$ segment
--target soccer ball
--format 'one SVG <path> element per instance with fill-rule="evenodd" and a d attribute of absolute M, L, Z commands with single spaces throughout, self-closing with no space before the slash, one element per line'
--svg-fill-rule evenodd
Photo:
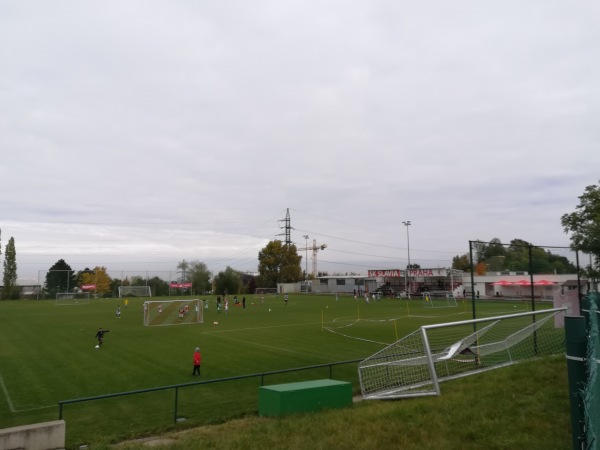
<path fill-rule="evenodd" d="M 98 345 L 96 345 L 95 348 L 98 349 L 101 347 Z"/>
<path fill-rule="evenodd" d="M 271 309 L 269 309 L 269 312 L 271 312 Z"/>

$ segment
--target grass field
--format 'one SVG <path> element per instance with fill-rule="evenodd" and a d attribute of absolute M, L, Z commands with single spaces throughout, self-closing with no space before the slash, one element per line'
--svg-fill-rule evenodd
<path fill-rule="evenodd" d="M 89 303 L 58 306 L 52 301 L 0 301 L 0 423 L 5 427 L 58 419 L 58 401 L 196 382 L 199 378 L 191 377 L 193 349 L 197 346 L 201 348 L 203 360 L 201 381 L 365 358 L 425 324 L 471 319 L 471 304 L 460 302 L 456 308 L 423 308 L 421 300 L 386 299 L 368 304 L 348 297 L 291 295 L 287 306 L 282 297 L 248 298 L 246 309 L 231 305 L 228 313 L 217 313 L 214 298 L 210 298 L 203 324 L 153 327 L 143 326 L 143 300 L 131 298 L 126 309 L 120 299 L 93 300 Z M 63 406 L 63 417 L 67 423 L 67 445 L 72 448 L 84 443 L 115 441 L 163 431 L 173 427 L 174 390 L 165 390 Z M 178 428 L 206 424 L 257 413 L 258 378 L 249 378 L 229 382 L 190 386 L 178 391 L 178 413 L 188 418 Z M 478 315 L 497 315 L 530 310 L 528 302 L 503 303 L 482 301 L 477 304 Z M 273 375 L 265 379 L 266 384 L 329 377 L 329 368 Z M 358 393 L 357 364 L 347 364 L 334 367 L 334 378 L 353 382 Z M 99 326 L 108 330 L 102 349 L 96 350 L 94 336 Z M 115 318 L 115 308 L 121 305 L 121 319 Z"/>

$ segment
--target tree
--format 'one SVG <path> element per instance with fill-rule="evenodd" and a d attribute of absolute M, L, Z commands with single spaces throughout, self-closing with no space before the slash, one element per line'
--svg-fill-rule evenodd
<path fill-rule="evenodd" d="M 16 252 L 14 238 L 12 236 L 6 246 L 5 252 L 3 280 L 2 299 L 18 299 L 20 293 L 17 284 L 17 273 Z"/>
<path fill-rule="evenodd" d="M 600 184 L 598 185 L 590 185 L 586 187 L 583 194 L 578 197 L 580 202 L 575 211 L 568 214 L 564 214 L 561 218 L 561 223 L 564 229 L 565 233 L 571 233 L 571 248 L 589 254 L 594 258 L 595 266 L 600 266 Z"/>
<path fill-rule="evenodd" d="M 147 285 L 150 286 L 152 292 L 154 296 L 168 296 L 170 291 L 169 287 L 169 283 L 156 276 L 155 276 L 147 280 Z"/>
<path fill-rule="evenodd" d="M 95 291 L 96 293 L 101 294 L 112 292 L 111 285 L 112 279 L 108 276 L 106 267 L 97 266 L 91 270 L 88 267 L 78 274 L 79 286 L 84 285 L 89 285 L 91 284 L 96 286 Z"/>
<path fill-rule="evenodd" d="M 483 249 L 483 258 L 488 259 L 495 256 L 505 256 L 507 251 L 505 247 L 502 243 L 499 238 L 492 238 L 489 242 Z"/>
<path fill-rule="evenodd" d="M 55 297 L 58 292 L 62 293 L 71 292 L 76 285 L 76 281 L 74 271 L 62 258 L 51 267 L 46 275 L 45 286 L 45 290 L 51 297 Z"/>
<path fill-rule="evenodd" d="M 470 272 L 471 269 L 469 255 L 467 254 L 460 255 L 462 256 L 457 255 L 453 257 L 452 264 L 452 269 L 461 270 L 466 272 Z"/>
<path fill-rule="evenodd" d="M 217 294 L 236 294 L 241 292 L 242 286 L 242 278 L 240 273 L 231 268 L 228 265 L 225 271 L 219 272 L 215 278 L 215 289 Z"/>
<path fill-rule="evenodd" d="M 475 274 L 479 276 L 481 276 L 485 275 L 487 271 L 487 267 L 485 263 L 483 262 L 479 262 L 475 267 Z"/>
<path fill-rule="evenodd" d="M 212 273 L 208 269 L 207 265 L 203 262 L 197 261 L 193 261 L 188 265 L 189 274 L 188 280 L 192 282 L 193 288 L 198 295 L 202 295 L 211 289 L 211 281 Z"/>
<path fill-rule="evenodd" d="M 303 279 L 303 274 L 301 266 L 301 257 L 298 253 L 295 244 L 285 245 L 280 240 L 270 241 L 258 254 L 259 266 L 258 268 L 261 281 L 261 287 L 276 287 L 277 283 L 287 283 L 296 282 Z"/>

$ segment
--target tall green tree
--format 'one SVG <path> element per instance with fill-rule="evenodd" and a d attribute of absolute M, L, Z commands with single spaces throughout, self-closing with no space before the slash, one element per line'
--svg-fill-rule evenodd
<path fill-rule="evenodd" d="M 189 275 L 189 279 L 192 283 L 195 294 L 202 295 L 211 289 L 211 281 L 212 273 L 208 269 L 207 265 L 203 262 L 197 261 L 193 261 L 189 263 L 188 271 Z"/>
<path fill-rule="evenodd" d="M 51 297 L 55 297 L 57 293 L 71 292 L 76 285 L 76 280 L 75 273 L 69 265 L 62 259 L 60 259 L 52 266 L 50 268 L 46 275 L 45 284 L 45 292 Z"/>
<path fill-rule="evenodd" d="M 301 266 L 301 257 L 298 253 L 296 246 L 294 244 L 288 245 L 284 245 L 281 240 L 270 241 L 258 254 L 259 265 L 258 267 L 261 287 L 276 287 L 277 283 L 289 283 L 299 281 L 303 279 L 303 274 Z"/>
<path fill-rule="evenodd" d="M 583 194 L 579 197 L 579 204 L 574 212 L 564 214 L 561 218 L 561 223 L 564 229 L 565 233 L 571 233 L 571 249 L 578 250 L 593 256 L 596 268 L 600 266 L 600 181 L 598 185 L 590 185 L 586 187 Z"/>
<path fill-rule="evenodd" d="M 168 283 L 157 276 L 155 276 L 147 280 L 147 284 L 151 289 L 152 295 L 157 296 L 164 296 L 169 295 L 169 283 Z"/>
<path fill-rule="evenodd" d="M 2 299 L 18 299 L 20 292 L 17 283 L 17 273 L 16 252 L 14 239 L 12 236 L 7 243 L 5 251 L 3 280 Z"/>
<path fill-rule="evenodd" d="M 214 280 L 215 289 L 217 294 L 222 295 L 235 295 L 241 293 L 242 287 L 242 280 L 241 273 L 228 266 L 224 271 L 218 273 Z"/>

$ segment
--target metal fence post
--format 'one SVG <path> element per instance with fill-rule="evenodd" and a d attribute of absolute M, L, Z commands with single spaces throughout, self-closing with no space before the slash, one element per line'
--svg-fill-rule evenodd
<path fill-rule="evenodd" d="M 178 412 L 178 388 L 176 385 L 175 390 L 174 409 L 174 424 L 178 423 L 177 422 Z"/>
<path fill-rule="evenodd" d="M 578 450 L 585 447 L 584 423 L 583 404 L 581 394 L 586 382 L 586 350 L 587 330 L 585 318 L 580 316 L 567 316 L 565 319 L 566 353 L 569 389 L 571 420 L 572 436 L 572 446 L 573 450 Z"/>

